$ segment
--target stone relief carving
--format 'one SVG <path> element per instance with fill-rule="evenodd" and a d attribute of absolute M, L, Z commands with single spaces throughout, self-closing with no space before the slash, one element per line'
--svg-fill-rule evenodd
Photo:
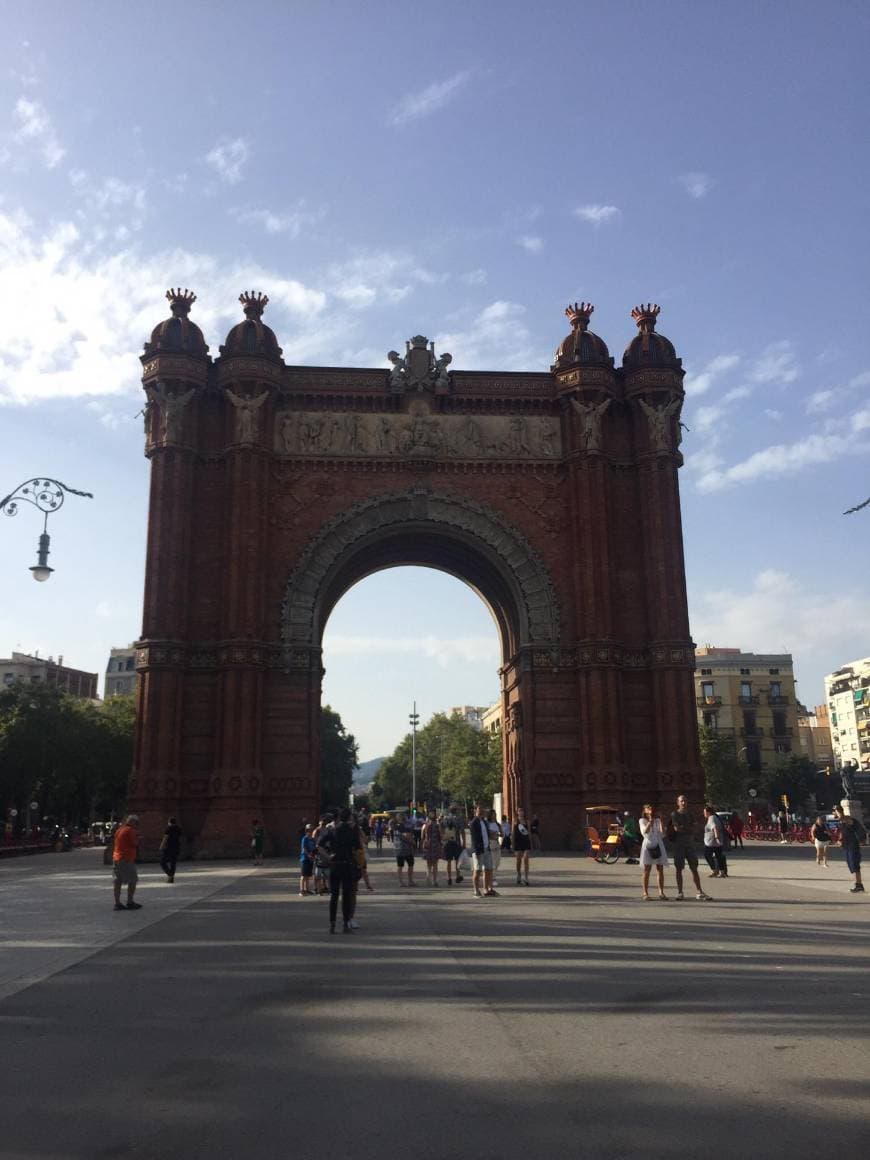
<path fill-rule="evenodd" d="M 574 398 L 570 399 L 572 407 L 580 417 L 582 427 L 581 436 L 581 444 L 586 451 L 600 451 L 602 436 L 602 418 L 610 406 L 611 400 L 608 398 L 596 404 L 592 403 L 584 404 Z"/>
<path fill-rule="evenodd" d="M 227 387 L 226 394 L 236 411 L 236 442 L 244 444 L 249 444 L 255 442 L 257 435 L 257 413 L 268 397 L 268 392 L 262 392 L 258 397 L 245 397 L 237 395 Z"/>
<path fill-rule="evenodd" d="M 421 409 L 406 415 L 397 415 L 285 411 L 276 422 L 275 450 L 280 455 L 357 456 L 444 458 L 554 459 L 561 454 L 560 430 L 551 418 L 536 416 L 475 416 L 433 415 Z"/>
<path fill-rule="evenodd" d="M 671 440 L 671 429 L 670 418 L 680 412 L 682 400 L 678 397 L 672 399 L 667 403 L 657 406 L 649 404 L 643 398 L 638 401 L 647 418 L 649 428 L 650 442 L 654 450 L 661 452 L 668 452 L 672 451 Z"/>
<path fill-rule="evenodd" d="M 195 392 L 193 387 L 182 393 L 173 394 L 165 383 L 157 383 L 153 389 L 151 400 L 159 405 L 164 421 L 163 440 L 168 443 L 177 442 L 181 437 L 182 423 L 184 410 Z"/>
<path fill-rule="evenodd" d="M 389 351 L 387 356 L 392 365 L 389 377 L 389 388 L 392 393 L 401 393 L 407 390 L 416 390 L 433 389 L 442 393 L 449 390 L 450 384 L 448 368 L 452 361 L 452 356 L 446 352 L 436 359 L 434 351 L 434 342 L 429 342 L 427 338 L 418 334 L 406 342 L 406 352 L 403 358 L 396 350 Z"/>

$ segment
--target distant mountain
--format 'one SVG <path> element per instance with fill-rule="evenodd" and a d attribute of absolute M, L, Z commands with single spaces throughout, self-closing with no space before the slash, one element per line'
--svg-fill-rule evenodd
<path fill-rule="evenodd" d="M 362 763 L 361 763 L 353 774 L 353 784 L 357 785 L 368 784 L 375 780 L 378 771 L 386 757 L 378 757 Z"/>

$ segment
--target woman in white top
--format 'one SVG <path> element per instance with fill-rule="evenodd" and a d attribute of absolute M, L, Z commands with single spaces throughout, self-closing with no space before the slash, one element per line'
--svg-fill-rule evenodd
<path fill-rule="evenodd" d="M 669 864 L 665 847 L 661 820 L 657 815 L 656 807 L 650 804 L 645 804 L 639 822 L 639 827 L 643 839 L 640 854 L 640 863 L 642 868 L 643 900 L 648 901 L 652 900 L 649 890 L 650 870 L 655 865 L 657 875 L 659 892 L 658 897 L 662 900 L 668 900 L 668 896 L 664 893 L 664 867 Z"/>

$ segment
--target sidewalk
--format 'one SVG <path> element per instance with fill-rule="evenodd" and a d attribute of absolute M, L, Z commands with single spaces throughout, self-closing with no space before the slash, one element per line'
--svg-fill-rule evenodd
<path fill-rule="evenodd" d="M 66 968 L 45 961 L 52 974 L 0 1002 L 3 1055 L 16 1064 L 3 1081 L 6 1129 L 0 1149 L 3 1160 L 110 1157 L 269 1158 L 327 1151 L 365 1160 L 400 1146 L 416 1160 L 442 1160 L 453 1152 L 480 1160 L 544 1160 L 559 1155 L 627 1160 L 683 1160 L 715 1150 L 716 1157 L 799 1157 L 836 1148 L 846 1154 L 865 1144 L 870 998 L 867 902 L 849 895 L 844 865 L 815 876 L 811 850 L 750 848 L 733 856 L 733 878 L 709 883 L 714 903 L 641 903 L 639 869 L 562 855 L 534 859 L 530 889 L 516 888 L 505 871 L 499 898 L 475 901 L 467 879 L 460 887 L 397 889 L 392 858 L 370 859 L 376 894 L 360 896 L 358 934 L 329 936 L 325 899 L 299 899 L 293 866 L 181 865 L 175 888 L 143 875 L 140 913 L 114 913 L 106 870 L 82 863 L 68 888 L 56 880 L 18 883 L 18 909 L 56 892 L 66 905 L 31 915 L 12 942 L 68 940 L 60 949 L 79 956 Z M 2 867 L 0 888 L 6 900 L 11 881 Z"/>

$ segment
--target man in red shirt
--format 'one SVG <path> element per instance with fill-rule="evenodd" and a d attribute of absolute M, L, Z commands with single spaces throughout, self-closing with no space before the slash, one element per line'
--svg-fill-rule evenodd
<path fill-rule="evenodd" d="M 133 910 L 141 908 L 141 904 L 134 902 L 134 896 L 138 877 L 136 865 L 139 837 L 138 832 L 139 816 L 131 813 L 115 833 L 113 855 L 113 885 L 115 910 Z M 121 888 L 125 885 L 127 889 L 127 899 L 126 906 L 121 903 Z"/>

